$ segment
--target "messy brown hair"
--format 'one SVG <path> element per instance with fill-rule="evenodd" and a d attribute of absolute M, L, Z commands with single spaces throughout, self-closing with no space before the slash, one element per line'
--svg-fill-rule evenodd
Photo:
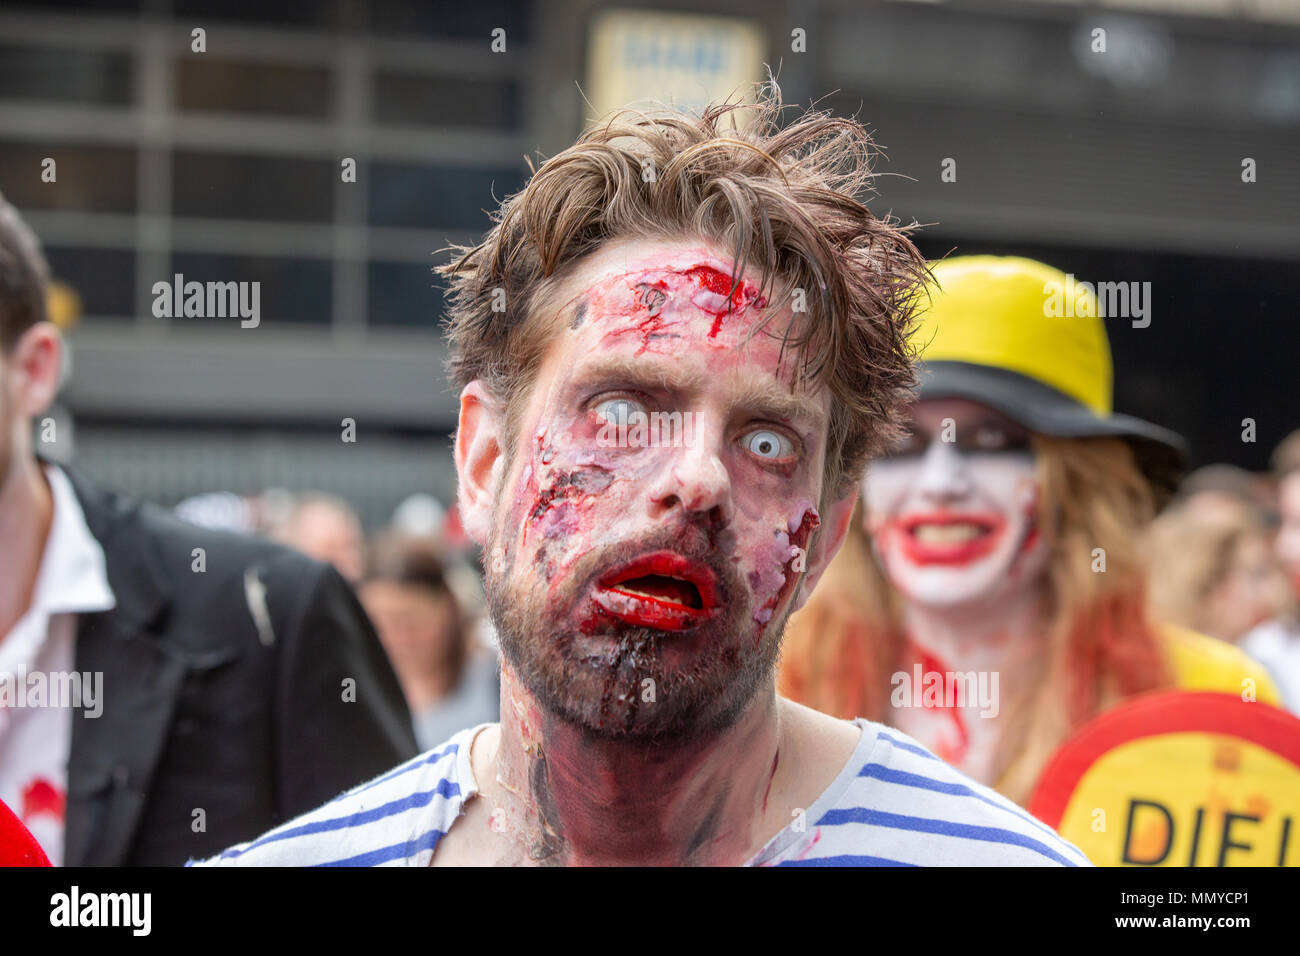
<path fill-rule="evenodd" d="M 49 277 L 49 270 L 38 240 L 13 206 L 0 193 L 0 352 L 8 353 L 29 328 L 46 320 L 46 294 Z"/>
<path fill-rule="evenodd" d="M 476 246 L 454 246 L 455 259 L 438 270 L 448 282 L 446 330 L 450 344 L 449 377 L 458 389 L 478 378 L 505 408 L 508 427 L 516 427 L 557 321 L 549 304 L 557 285 L 579 260 L 611 241 L 644 238 L 705 238 L 732 250 L 738 272 L 747 265 L 759 269 L 772 316 L 801 288 L 807 314 L 785 331 L 781 348 L 798 350 L 791 389 L 802 383 L 828 387 L 831 397 L 822 497 L 840 497 L 852 488 L 868 460 L 897 437 L 901 411 L 915 382 L 910 334 L 914 304 L 928 276 L 924 261 L 908 237 L 913 227 L 873 215 L 857 197 L 873 185 L 876 145 L 860 122 L 810 109 L 785 126 L 779 88 L 771 81 L 760 88 L 755 104 L 729 101 L 708 106 L 697 116 L 624 110 L 588 128 L 572 146 L 532 170 L 526 187 L 502 203 L 484 240 Z M 748 125 L 735 121 L 752 113 Z"/>

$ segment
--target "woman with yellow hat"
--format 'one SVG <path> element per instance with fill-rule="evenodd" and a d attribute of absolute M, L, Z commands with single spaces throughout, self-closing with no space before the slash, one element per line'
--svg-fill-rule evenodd
<path fill-rule="evenodd" d="M 1263 669 L 1228 644 L 1149 621 L 1136 535 L 1171 488 L 1182 459 L 1182 440 L 1170 431 L 1112 411 L 1112 360 L 1097 301 L 1090 288 L 1041 263 L 1019 257 L 957 257 L 934 265 L 931 298 L 916 332 L 922 379 L 907 441 L 869 468 L 853 533 L 809 600 L 788 626 L 780 681 L 784 695 L 840 717 L 864 716 L 894 725 L 970 775 L 1020 802 L 1026 800 L 1047 758 L 1077 725 L 1126 696 L 1169 686 L 1250 694 L 1273 703 L 1277 694 Z"/>

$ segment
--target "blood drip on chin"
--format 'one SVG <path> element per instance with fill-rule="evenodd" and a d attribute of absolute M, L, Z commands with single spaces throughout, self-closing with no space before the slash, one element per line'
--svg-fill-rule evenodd
<path fill-rule="evenodd" d="M 647 657 L 657 650 L 655 639 L 641 631 L 621 633 L 617 653 L 606 674 L 599 712 L 599 725 L 603 730 L 610 721 L 609 710 L 616 697 L 618 703 L 624 707 L 623 731 L 628 733 L 634 725 L 641 699 L 635 675 L 649 672 Z M 633 677 L 624 681 L 624 691 L 616 695 L 615 689 L 625 665 Z"/>

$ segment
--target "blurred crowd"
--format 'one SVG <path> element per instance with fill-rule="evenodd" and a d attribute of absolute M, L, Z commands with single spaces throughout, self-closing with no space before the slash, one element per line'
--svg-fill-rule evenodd
<path fill-rule="evenodd" d="M 1228 464 L 1209 465 L 1192 472 L 1182 484 L 1178 498 L 1153 521 L 1145 537 L 1151 612 L 1158 618 L 1237 645 L 1270 671 L 1289 710 L 1300 714 L 1300 551 L 1300 431 L 1295 431 L 1279 444 L 1272 456 L 1270 473 L 1256 474 Z"/>

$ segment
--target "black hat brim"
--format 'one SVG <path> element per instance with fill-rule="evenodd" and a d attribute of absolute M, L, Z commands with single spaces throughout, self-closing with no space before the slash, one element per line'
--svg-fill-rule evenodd
<path fill-rule="evenodd" d="M 1010 370 L 971 363 L 944 360 L 922 363 L 919 369 L 919 398 L 964 398 L 990 407 L 1033 432 L 1062 438 L 1116 437 L 1129 441 L 1139 466 L 1161 498 L 1175 490 L 1185 466 L 1187 451 L 1186 442 L 1177 433 L 1135 417 L 1117 414 L 1102 417 L 1074 398 L 1037 380 Z"/>

